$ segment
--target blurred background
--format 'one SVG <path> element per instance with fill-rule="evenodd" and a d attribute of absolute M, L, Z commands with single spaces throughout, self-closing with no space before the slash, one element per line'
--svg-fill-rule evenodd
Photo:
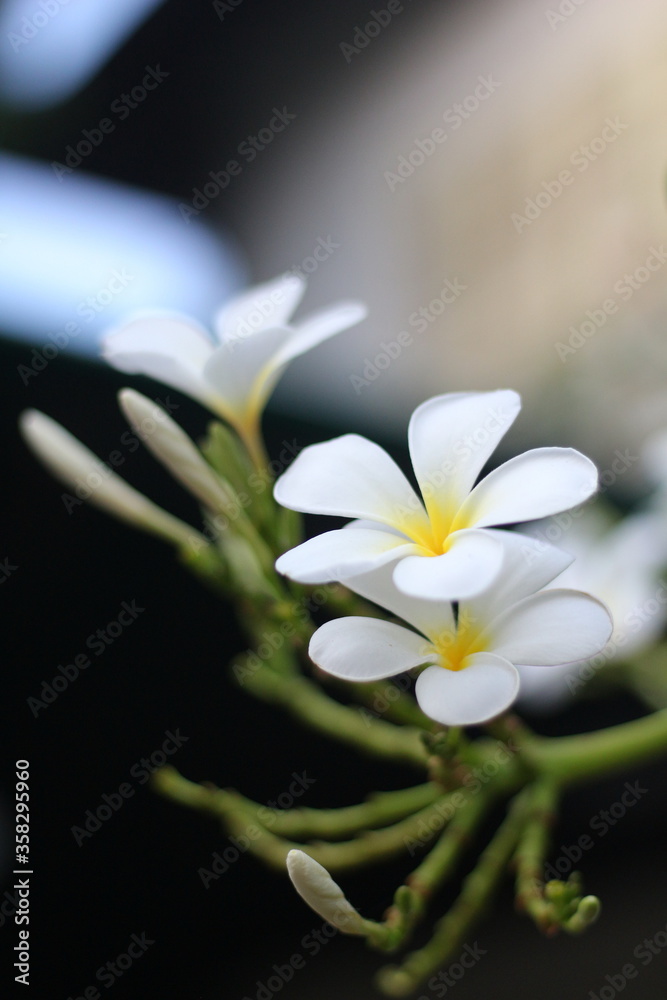
<path fill-rule="evenodd" d="M 629 507 L 648 488 L 637 456 L 647 436 L 667 426 L 667 219 L 665 214 L 667 9 L 655 0 L 634 7 L 615 0 L 473 0 L 312 3 L 259 0 L 6 0 L 0 6 L 0 404 L 3 409 L 2 586 L 5 704 L 2 780 L 10 791 L 17 757 L 31 760 L 33 997 L 74 998 L 100 982 L 96 971 L 126 950 L 133 934 L 155 941 L 126 973 L 99 989 L 117 997 L 258 998 L 275 965 L 284 965 L 319 924 L 283 880 L 244 856 L 205 889 L 199 873 L 229 843 L 214 823 L 157 799 L 131 769 L 177 731 L 186 737 L 172 762 L 190 778 L 235 786 L 261 803 L 276 799 L 304 769 L 315 779 L 304 805 L 342 805 L 412 777 L 338 749 L 252 702 L 229 682 L 224 663 L 245 646 L 230 614 L 173 563 L 171 553 L 83 505 L 66 514 L 59 487 L 28 453 L 14 428 L 26 406 L 45 410 L 103 457 L 113 452 L 126 429 L 114 399 L 125 378 L 96 360 L 100 334 L 137 309 L 170 307 L 206 322 L 233 290 L 291 269 L 308 276 L 307 311 L 346 297 L 367 301 L 370 319 L 295 362 L 278 387 L 264 422 L 271 451 L 351 430 L 373 435 L 405 462 L 404 431 L 412 407 L 436 392 L 513 387 L 524 397 L 524 410 L 497 460 L 529 445 L 579 446 L 605 471 L 629 454 L 607 493 Z M 628 779 L 649 791 L 582 861 L 588 890 L 603 896 L 604 917 L 584 939 L 544 941 L 527 921 L 513 914 L 509 891 L 476 938 L 488 954 L 457 986 L 456 997 L 588 997 L 604 988 L 644 938 L 665 930 L 664 767 L 616 777 L 570 797 L 553 846 L 573 844 L 596 814 L 618 800 Z M 353 941 L 333 940 L 279 991 L 286 997 L 371 997 L 377 958 Z M 28 702 L 132 601 L 145 610 L 54 702 L 35 716 Z M 531 720 L 545 733 L 574 732 L 631 718 L 642 710 L 631 698 L 614 698 Z M 122 471 L 130 482 L 187 520 L 197 511 L 143 451 L 126 451 Z M 352 898 L 369 916 L 379 916 L 407 868 L 401 861 L 380 875 L 345 880 Z M 71 831 L 126 781 L 135 795 L 79 846 Z M 666 951 L 628 984 L 627 995 L 650 1000 L 664 997 Z M 12 879 L 0 909 L 3 982 L 13 983 Z M 208 418 L 196 404 L 173 393 L 176 419 L 196 437 Z M 2 861 L 9 872 L 10 799 L 3 798 Z M 167 389 L 135 378 L 137 388 L 166 399 Z"/>

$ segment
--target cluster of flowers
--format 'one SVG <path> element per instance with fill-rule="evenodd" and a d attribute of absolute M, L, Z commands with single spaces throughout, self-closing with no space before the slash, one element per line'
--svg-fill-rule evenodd
<path fill-rule="evenodd" d="M 513 391 L 447 394 L 428 400 L 415 411 L 409 425 L 410 456 L 421 497 L 384 449 L 353 433 L 304 449 L 275 485 L 275 500 L 290 510 L 353 518 L 344 528 L 327 532 L 286 551 L 276 562 L 277 571 L 302 584 L 338 581 L 413 627 L 377 618 L 351 617 L 329 621 L 315 632 L 309 649 L 312 660 L 327 673 L 349 680 L 374 681 L 419 668 L 414 694 L 424 713 L 446 726 L 482 723 L 504 711 L 517 698 L 520 665 L 547 666 L 589 658 L 605 646 L 611 633 L 611 617 L 602 602 L 582 591 L 546 587 L 569 566 L 573 557 L 539 539 L 502 527 L 553 515 L 584 503 L 597 489 L 597 472 L 590 460 L 571 448 L 538 448 L 510 460 L 477 482 L 480 472 L 520 411 L 520 399 Z M 258 467 L 264 459 L 259 430 L 262 408 L 288 361 L 362 319 L 365 311 L 356 303 L 343 303 L 292 326 L 289 321 L 306 288 L 301 278 L 288 276 L 252 289 L 225 306 L 215 318 L 216 342 L 189 319 L 173 315 L 141 316 L 106 337 L 103 352 L 108 361 L 122 371 L 147 375 L 189 394 L 233 426 Z M 126 520 L 183 546 L 200 544 L 202 536 L 131 488 L 69 434 L 43 414 L 29 410 L 21 423 L 28 442 L 55 474 L 71 485 L 92 469 L 106 470 L 90 500 Z M 230 503 L 229 489 L 195 445 L 165 412 L 133 390 L 122 390 L 121 406 L 138 434 L 151 417 L 151 433 L 142 435 L 150 448 L 211 512 Z"/>

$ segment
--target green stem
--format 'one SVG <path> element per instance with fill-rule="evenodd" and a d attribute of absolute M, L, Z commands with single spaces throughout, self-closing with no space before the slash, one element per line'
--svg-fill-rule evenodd
<path fill-rule="evenodd" d="M 435 845 L 425 858 L 396 891 L 394 903 L 389 909 L 382 924 L 375 925 L 369 937 L 369 943 L 385 951 L 391 951 L 403 945 L 411 931 L 422 917 L 428 901 L 452 872 L 469 844 L 475 830 L 496 797 L 486 791 L 463 800 Z M 460 801 L 453 796 L 453 805 Z"/>
<path fill-rule="evenodd" d="M 525 817 L 526 798 L 519 794 L 514 801 L 508 815 L 492 840 L 481 855 L 476 867 L 464 880 L 461 893 L 448 913 L 437 923 L 433 937 L 424 947 L 412 953 L 400 967 L 387 967 L 381 970 L 378 976 L 378 986 L 389 997 L 406 997 L 431 975 L 439 970 L 446 961 L 462 947 L 468 932 L 484 911 L 514 849 Z"/>
<path fill-rule="evenodd" d="M 424 808 L 442 796 L 441 790 L 431 782 L 409 788 L 375 794 L 362 804 L 334 809 L 301 808 L 289 810 L 274 810 L 253 801 L 236 792 L 191 782 L 171 767 L 165 767 L 158 772 L 157 782 L 160 790 L 182 804 L 214 815 L 223 821 L 231 808 L 239 808 L 245 813 L 251 813 L 259 823 L 278 835 L 298 840 L 321 836 L 333 840 L 351 835 L 362 830 L 390 824 Z"/>
<path fill-rule="evenodd" d="M 273 868 L 284 871 L 287 853 L 293 849 L 305 850 L 315 860 L 332 872 L 346 871 L 389 859 L 405 850 L 406 843 L 417 838 L 423 828 L 428 829 L 431 820 L 441 821 L 442 813 L 447 810 L 448 796 L 442 796 L 434 802 L 395 824 L 377 830 L 367 831 L 353 840 L 332 844 L 324 843 L 304 844 L 281 837 L 262 826 L 255 811 L 244 804 L 242 797 L 219 789 L 215 794 L 218 800 L 216 811 L 231 836 L 243 841 L 247 849 Z M 185 805 L 210 811 L 210 804 L 201 788 L 183 780 L 172 768 L 164 768 L 154 774 L 154 782 L 158 791 L 170 798 Z"/>
<path fill-rule="evenodd" d="M 545 931 L 554 930 L 553 908 L 544 896 L 544 866 L 550 843 L 550 832 L 556 818 L 557 801 L 558 797 L 556 784 L 548 780 L 536 781 L 527 791 L 529 803 L 527 819 L 521 834 L 515 857 L 517 867 L 516 894 L 517 905 L 528 913 L 540 928 Z"/>
<path fill-rule="evenodd" d="M 307 725 L 340 741 L 356 747 L 366 753 L 399 761 L 423 768 L 426 764 L 428 756 L 420 737 L 419 729 L 404 726 L 400 728 L 386 722 L 363 715 L 360 710 L 342 705 L 332 700 L 314 683 L 302 676 L 280 676 L 270 670 L 258 669 L 245 678 L 244 683 L 255 696 L 269 703 L 277 704 L 286 709 Z"/>
<path fill-rule="evenodd" d="M 547 777 L 563 787 L 658 757 L 667 751 L 667 708 L 651 715 L 597 732 L 574 736 L 533 740 L 523 747 L 523 760 L 542 776 Z"/>

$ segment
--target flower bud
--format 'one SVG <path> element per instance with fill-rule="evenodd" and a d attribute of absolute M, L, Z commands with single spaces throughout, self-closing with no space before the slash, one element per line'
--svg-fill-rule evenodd
<path fill-rule="evenodd" d="M 340 887 L 335 883 L 326 869 L 303 851 L 294 849 L 289 851 L 286 861 L 289 876 L 298 893 L 311 908 L 326 921 L 344 933 L 360 935 L 366 935 L 365 921 L 354 907 L 349 903 Z"/>

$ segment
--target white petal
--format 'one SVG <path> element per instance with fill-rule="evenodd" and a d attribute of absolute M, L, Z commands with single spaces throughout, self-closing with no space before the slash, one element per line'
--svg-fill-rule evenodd
<path fill-rule="evenodd" d="M 189 319 L 171 314 L 138 317 L 105 336 L 102 342 L 102 355 L 114 367 L 129 374 L 143 374 L 180 390 L 210 407 L 212 395 L 203 378 L 204 367 L 213 352 L 213 346 L 205 331 Z"/>
<path fill-rule="evenodd" d="M 450 549 L 443 555 L 431 557 L 424 556 L 403 558 L 396 566 L 394 573 L 394 581 L 398 589 L 414 597 L 435 601 L 451 601 L 464 600 L 479 594 L 491 585 L 501 570 L 504 550 L 502 544 L 493 533 L 485 531 L 462 531 L 452 534 Z"/>
<path fill-rule="evenodd" d="M 510 389 L 492 392 L 478 393 L 454 393 L 436 397 L 427 401 L 417 408 L 411 418 L 408 432 L 410 453 L 415 473 L 429 512 L 436 519 L 436 510 L 440 510 L 445 520 L 450 520 L 469 493 L 480 471 L 520 411 L 520 397 Z"/>
<path fill-rule="evenodd" d="M 275 500 L 284 506 L 298 511 L 367 519 L 384 523 L 404 531 L 413 524 L 428 534 L 429 526 L 424 509 L 415 492 L 397 465 L 381 447 L 359 435 L 348 434 L 323 443 L 309 446 L 302 450 L 290 467 L 276 482 L 274 490 Z"/>
<path fill-rule="evenodd" d="M 596 466 L 587 458 L 576 450 L 567 448 L 540 448 L 520 455 L 494 470 L 476 486 L 459 512 L 460 524 L 479 527 L 508 524 L 545 517 L 578 505 L 589 498 L 596 491 L 598 478 Z"/>
<path fill-rule="evenodd" d="M 415 692 L 418 703 L 423 712 L 433 719 L 447 726 L 471 725 L 484 722 L 498 715 L 510 706 L 516 697 L 519 686 L 519 674 L 512 664 L 499 656 L 487 653 L 478 653 L 468 658 L 467 665 L 455 672 L 439 666 L 430 666 L 417 677 Z"/>
<path fill-rule="evenodd" d="M 292 336 L 289 328 L 276 326 L 260 330 L 251 336 L 231 341 L 215 349 L 204 367 L 204 377 L 212 392 L 219 396 L 233 413 L 242 415 L 248 407 L 261 406 L 268 393 L 264 391 L 264 383 L 274 368 L 274 357 L 279 349 Z"/>
<path fill-rule="evenodd" d="M 371 601 L 412 625 L 425 635 L 435 636 L 445 631 L 455 629 L 453 610 L 450 603 L 445 601 L 439 602 L 412 597 L 397 589 L 393 579 L 395 560 L 373 570 L 341 581 L 345 586 L 366 599 Z"/>
<path fill-rule="evenodd" d="M 573 556 L 539 539 L 513 531 L 493 529 L 485 529 L 485 533 L 497 539 L 503 545 L 503 559 L 496 586 L 491 587 L 480 595 L 465 602 L 465 609 L 476 621 L 491 622 L 505 609 L 540 590 L 563 572 L 573 561 Z"/>
<path fill-rule="evenodd" d="M 418 551 L 418 547 L 404 537 L 380 530 L 362 528 L 355 531 L 341 529 L 323 533 L 314 537 L 281 555 L 276 563 L 277 571 L 301 583 L 316 584 L 349 577 L 366 572 L 384 563 Z"/>
<path fill-rule="evenodd" d="M 326 921 L 343 932 L 350 934 L 365 934 L 363 918 L 347 899 L 342 890 L 334 881 L 327 870 L 303 851 L 292 848 L 287 854 L 286 863 L 289 876 L 296 890 L 308 905 Z"/>
<path fill-rule="evenodd" d="M 612 632 L 612 621 L 606 606 L 590 595 L 578 591 L 553 589 L 528 597 L 503 613 L 487 630 L 489 649 L 514 663 L 541 666 L 556 665 L 593 656 L 605 646 Z"/>
<path fill-rule="evenodd" d="M 152 532 L 180 546 L 192 546 L 199 548 L 208 544 L 199 532 L 157 506 L 127 483 L 58 423 L 39 411 L 29 410 L 21 415 L 20 428 L 27 443 L 53 475 L 92 504 L 135 527 Z"/>
<path fill-rule="evenodd" d="M 327 622 L 316 631 L 310 641 L 309 654 L 314 663 L 332 676 L 353 681 L 369 681 L 385 679 L 427 662 L 437 660 L 437 654 L 430 643 L 422 636 L 399 625 L 381 620 L 361 617 L 346 617 Z"/>
<path fill-rule="evenodd" d="M 148 448 L 178 481 L 182 484 L 211 511 L 228 510 L 234 499 L 230 491 L 219 478 L 190 438 L 162 408 L 146 397 L 131 389 L 124 389 L 119 392 L 119 402 L 123 412 L 137 434 Z"/>
<path fill-rule="evenodd" d="M 367 316 L 367 310 L 362 304 L 351 302 L 343 302 L 310 315 L 307 319 L 294 328 L 292 336 L 280 351 L 275 360 L 276 364 L 281 366 L 311 349 L 332 336 L 362 321 Z"/>
<path fill-rule="evenodd" d="M 213 322 L 220 344 L 248 339 L 261 330 L 274 326 L 288 326 L 292 314 L 300 302 L 306 290 L 306 281 L 296 275 L 288 273 L 270 281 L 250 288 L 227 303 L 217 312 Z"/>

